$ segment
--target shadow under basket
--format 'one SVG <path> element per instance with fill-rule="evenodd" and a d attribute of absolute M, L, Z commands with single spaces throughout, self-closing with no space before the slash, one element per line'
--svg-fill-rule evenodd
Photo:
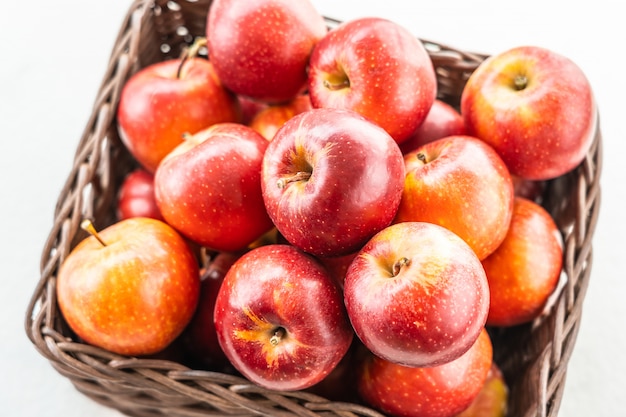
<path fill-rule="evenodd" d="M 81 220 L 88 216 L 100 230 L 115 221 L 116 194 L 122 180 L 136 165 L 120 141 L 116 128 L 115 112 L 123 85 L 134 72 L 154 62 L 176 57 L 199 36 L 203 36 L 210 1 L 135 0 L 128 12 L 116 41 L 90 117 L 76 151 L 70 174 L 59 196 L 54 215 L 54 222 L 41 257 L 41 276 L 28 307 L 24 328 L 35 347 L 59 373 L 68 378 L 79 391 L 96 401 L 130 416 L 192 417 L 197 416 L 383 416 L 377 412 L 358 402 L 332 401 L 308 392 L 277 392 L 263 389 L 236 375 L 197 369 L 171 359 L 123 357 L 80 342 L 68 328 L 57 306 L 55 288 L 57 271 L 69 252 L 86 234 L 80 227 Z M 592 267 L 592 238 L 600 209 L 601 134 L 598 126 L 593 144 L 584 161 L 573 171 L 548 183 L 542 203 L 554 217 L 562 233 L 564 245 L 562 283 L 544 315 L 532 323 L 505 329 L 491 329 L 495 360 L 502 370 L 509 386 L 509 417 L 553 417 L 557 415 L 563 394 L 567 365 L 574 347 L 580 323 L 582 307 Z M 462 51 L 423 39 L 438 75 L 438 98 L 457 106 L 467 78 L 486 56 Z M 328 18 L 329 27 L 339 23 Z"/>

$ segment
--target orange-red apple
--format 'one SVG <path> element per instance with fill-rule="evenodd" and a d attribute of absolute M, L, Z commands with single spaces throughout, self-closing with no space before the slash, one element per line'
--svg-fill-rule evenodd
<path fill-rule="evenodd" d="M 236 97 L 223 86 L 210 62 L 201 58 L 175 59 L 153 64 L 134 74 L 126 83 L 121 93 L 117 115 L 118 125 L 121 139 L 130 152 L 144 168 L 153 173 L 162 159 L 174 148 L 182 142 L 184 134 L 193 134 L 213 124 L 221 122 L 237 122 L 241 119 L 240 109 Z"/>
<path fill-rule="evenodd" d="M 591 85 L 580 67 L 567 57 L 545 48 L 534 46 L 520 46 L 496 54 L 482 62 L 469 78 L 462 93 L 461 110 L 468 133 L 489 143 L 504 160 L 512 174 L 528 179 L 543 180 L 554 178 L 572 170 L 583 160 L 593 140 L 597 122 L 597 109 Z"/>
<path fill-rule="evenodd" d="M 244 249 L 271 229 L 273 225 L 266 212 L 261 189 L 261 165 L 268 141 L 250 127 L 235 123 L 219 123 L 188 137 L 165 157 L 155 173 L 155 195 L 158 207 L 167 222 L 195 243 L 219 251 L 238 251 Z"/>
<path fill-rule="evenodd" d="M 474 137 L 461 135 L 446 137 L 427 144 L 405 155 L 406 177 L 402 196 L 395 222 L 412 221 L 421 221 L 434 223 L 447 228 L 466 241 L 480 259 L 484 259 L 500 245 L 507 232 L 512 214 L 514 193 L 512 178 L 505 164 L 493 149 L 484 142 Z"/>
<path fill-rule="evenodd" d="M 69 326 L 82 340 L 115 353 L 126 355 L 149 355 L 163 350 L 179 336 L 194 314 L 199 295 L 200 283 L 197 259 L 184 238 L 166 223 L 155 219 L 137 217 L 120 221 L 81 241 L 70 253 L 61 266 L 58 274 L 56 290 L 60 309 Z"/>
<path fill-rule="evenodd" d="M 558 228 L 550 214 L 541 206 L 527 198 L 516 197 L 510 227 L 502 244 L 488 257 L 482 261 L 489 283 L 491 302 L 487 323 L 494 326 L 510 326 L 529 322 L 541 314 L 548 299 L 557 286 L 561 273 L 563 251 Z"/>

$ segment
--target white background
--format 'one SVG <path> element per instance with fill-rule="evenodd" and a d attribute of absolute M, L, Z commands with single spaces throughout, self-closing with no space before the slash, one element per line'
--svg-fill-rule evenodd
<path fill-rule="evenodd" d="M 71 165 L 74 150 L 89 115 L 117 33 L 131 1 L 33 0 L 4 2 L 0 12 L 0 188 L 1 204 L 0 254 L 2 275 L 0 279 L 0 406 L 6 416 L 112 417 L 120 414 L 96 404 L 79 393 L 38 354 L 27 339 L 23 326 L 25 310 L 39 275 L 39 260 L 44 241 L 51 226 L 55 201 Z M 417 36 L 463 49 L 492 54 L 522 44 L 534 44 L 552 49 L 569 57 L 579 64 L 592 83 L 600 108 L 605 150 L 604 157 L 602 210 L 594 241 L 594 260 L 591 282 L 585 302 L 582 326 L 570 364 L 560 417 L 613 417 L 626 414 L 622 391 L 626 384 L 624 320 L 626 313 L 623 245 L 626 228 L 623 217 L 626 130 L 624 126 L 625 67 L 624 41 L 626 33 L 618 1 L 602 0 L 587 2 L 528 0 L 521 2 L 487 1 L 429 1 L 411 2 L 404 0 L 365 1 L 313 0 L 321 14 L 345 20 L 367 14 L 388 17 L 407 27 Z"/>

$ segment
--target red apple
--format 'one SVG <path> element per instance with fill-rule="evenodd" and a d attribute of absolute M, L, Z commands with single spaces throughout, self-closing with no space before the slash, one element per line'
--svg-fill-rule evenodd
<path fill-rule="evenodd" d="M 404 154 L 414 150 L 427 143 L 449 136 L 458 135 L 462 135 L 466 133 L 463 119 L 459 111 L 444 101 L 436 99 L 433 103 L 425 119 L 409 138 L 400 144 L 400 148 Z"/>
<path fill-rule="evenodd" d="M 149 218 L 132 218 L 122 220 L 83 240 L 73 249 L 61 265 L 57 278 L 57 295 L 59 307 L 70 328 L 85 342 L 119 354 L 128 355 L 149 355 L 163 350 L 178 337 L 191 319 L 197 304 L 200 286 L 198 262 L 186 241 L 172 227 L 161 221 Z"/>
<path fill-rule="evenodd" d="M 252 119 L 248 125 L 268 140 L 272 140 L 275 134 L 284 123 L 296 115 L 312 109 L 311 101 L 308 94 L 300 94 L 294 99 L 286 103 L 272 105 L 258 112 Z"/>
<path fill-rule="evenodd" d="M 478 395 L 488 376 L 492 363 L 493 348 L 488 333 L 483 329 L 476 341 L 464 355 L 448 363 L 431 367 L 406 367 L 372 355 L 361 363 L 359 370 L 359 393 L 365 402 L 391 416 L 400 417 L 453 417 L 467 408 Z"/>
<path fill-rule="evenodd" d="M 443 227 L 423 222 L 403 222 L 388 227 L 377 234 L 365 245 L 352 262 L 347 271 L 344 284 L 344 300 L 349 317 L 356 334 L 366 347 L 376 355 L 389 361 L 407 366 L 434 366 L 456 359 L 470 348 L 485 325 L 489 306 L 489 290 L 485 273 L 479 260 L 473 251 L 462 239 Z"/>
<path fill-rule="evenodd" d="M 367 17 L 347 21 L 330 31 L 315 47 L 310 59 L 308 88 L 313 107 L 339 108 L 358 112 L 381 126 L 399 143 L 407 139 L 424 120 L 436 97 L 436 77 L 431 60 L 423 44 L 406 29 L 395 22 L 380 18 Z"/>
<path fill-rule="evenodd" d="M 212 258 L 206 268 L 201 271 L 201 287 L 197 309 L 192 319 L 186 328 L 182 338 L 186 354 L 204 366 L 214 369 L 220 369 L 228 360 L 220 347 L 217 337 L 214 320 L 214 311 L 217 294 L 226 274 L 234 262 L 240 257 L 242 253 L 226 252 L 220 252 Z"/>
<path fill-rule="evenodd" d="M 474 399 L 468 408 L 454 417 L 506 417 L 508 408 L 508 400 L 509 392 L 507 384 L 500 369 L 497 364 L 493 362 L 486 379 L 479 393 Z"/>
<path fill-rule="evenodd" d="M 306 88 L 308 60 L 313 47 L 327 32 L 325 20 L 309 0 L 258 0 L 253 2 L 233 0 L 213 0 L 207 16 L 206 35 L 209 54 L 219 77 L 228 88 L 238 94 L 269 102 L 284 102 L 292 99 Z"/>
<path fill-rule="evenodd" d="M 267 212 L 281 234 L 288 242 L 305 251 L 320 256 L 340 256 L 357 251 L 368 239 L 393 221 L 400 200 L 404 179 L 404 165 L 401 152 L 391 136 L 375 124 L 354 112 L 327 108 L 311 110 L 300 114 L 287 121 L 270 142 L 263 160 L 262 187 Z"/>
<path fill-rule="evenodd" d="M 117 200 L 117 218 L 121 220 L 132 217 L 147 217 L 162 220 L 164 220 L 157 206 L 154 191 L 154 175 L 142 168 L 138 168 L 128 173 L 119 189 Z"/>
<path fill-rule="evenodd" d="M 581 69 L 570 59 L 550 50 L 534 46 L 520 46 L 494 55 L 482 62 L 469 78 L 461 96 L 461 112 L 464 118 L 468 134 L 478 137 L 493 146 L 508 166 L 512 174 L 528 179 L 543 180 L 557 177 L 575 168 L 584 158 L 593 141 L 597 122 L 597 110 L 591 86 Z"/>
<path fill-rule="evenodd" d="M 269 389 L 282 390 L 298 390 L 307 388 L 321 381 L 337 366 L 348 350 L 353 338 L 353 332 L 346 315 L 339 289 L 322 265 L 312 257 L 292 246 L 275 244 L 258 247 L 246 253 L 232 265 L 225 277 L 217 297 L 214 318 L 220 345 L 234 367 L 252 382 Z"/>
<path fill-rule="evenodd" d="M 530 322 L 541 314 L 550 296 L 557 286 L 561 273 L 563 251 L 558 228 L 550 214 L 540 205 L 530 200 L 516 196 L 510 228 L 504 240 L 494 253 L 482 261 L 489 282 L 491 301 L 487 323 L 494 326 L 510 326 Z"/>
<path fill-rule="evenodd" d="M 406 176 L 403 194 L 395 222 L 422 221 L 434 223 L 445 227 L 457 234 L 470 245 L 480 259 L 484 259 L 498 247 L 507 233 L 513 210 L 514 189 L 511 177 L 503 161 L 491 147 L 481 140 L 468 136 L 461 135 L 447 137 L 427 144 L 405 155 Z"/>
<path fill-rule="evenodd" d="M 166 221 L 191 240 L 199 244 L 218 251 L 236 251 L 244 249 L 274 226 L 266 213 L 261 191 L 261 164 L 268 141 L 249 127 L 234 123 L 219 123 L 190 136 L 165 157 L 155 173 L 155 195 L 158 206 Z"/>
<path fill-rule="evenodd" d="M 199 58 L 175 59 L 153 64 L 134 74 L 126 83 L 121 93 L 117 115 L 118 125 L 121 139 L 130 152 L 141 165 L 150 172 L 154 172 L 162 159 L 175 147 L 182 142 L 184 134 L 192 134 L 215 123 L 224 122 L 236 122 L 240 120 L 240 110 L 235 96 L 225 89 L 218 78 L 211 63 L 205 59 Z"/>

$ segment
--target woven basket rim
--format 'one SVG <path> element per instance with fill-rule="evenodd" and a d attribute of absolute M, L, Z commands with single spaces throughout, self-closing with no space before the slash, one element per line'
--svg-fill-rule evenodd
<path fill-rule="evenodd" d="M 113 169 L 111 165 L 124 166 L 127 172 L 132 163 L 121 147 L 115 131 L 115 112 L 122 85 L 134 72 L 152 62 L 166 58 L 162 51 L 154 52 L 142 41 L 151 36 L 177 46 L 183 46 L 184 40 L 171 38 L 172 28 L 181 21 L 201 27 L 202 9 L 210 4 L 210 0 L 186 1 L 134 0 L 123 21 L 112 50 L 110 60 L 94 102 L 93 112 L 87 122 L 75 154 L 72 170 L 59 195 L 54 215 L 54 223 L 41 254 L 40 277 L 28 305 L 24 324 L 27 335 L 39 353 L 62 375 L 70 379 L 77 389 L 96 401 L 137 417 L 149 409 L 162 408 L 175 415 L 363 416 L 378 417 L 383 415 L 361 404 L 329 400 L 307 392 L 275 392 L 260 388 L 240 377 L 207 370 L 193 369 L 172 360 L 127 358 L 74 340 L 60 316 L 55 298 L 55 272 L 80 237 L 79 222 L 85 215 L 111 223 L 110 211 L 116 188 L 123 173 Z M 594 142 L 585 159 L 576 170 L 548 183 L 555 201 L 546 203 L 559 220 L 565 249 L 563 268 L 568 280 L 556 295 L 550 313 L 540 321 L 519 327 L 520 342 L 525 347 L 514 352 L 502 351 L 510 363 L 518 361 L 527 363 L 519 387 L 512 388 L 529 396 L 510 406 L 514 416 L 556 416 L 562 399 L 567 364 L 574 348 L 592 263 L 592 241 L 600 209 L 600 176 L 602 169 L 602 136 L 598 119 Z M 434 63 L 440 81 L 438 92 L 449 101 L 459 98 L 459 88 L 486 55 L 463 51 L 429 40 L 421 39 Z M 212 405 L 214 411 L 200 410 L 198 403 Z M 326 17 L 330 27 L 340 21 Z M 170 57 L 178 53 L 173 47 Z"/>

